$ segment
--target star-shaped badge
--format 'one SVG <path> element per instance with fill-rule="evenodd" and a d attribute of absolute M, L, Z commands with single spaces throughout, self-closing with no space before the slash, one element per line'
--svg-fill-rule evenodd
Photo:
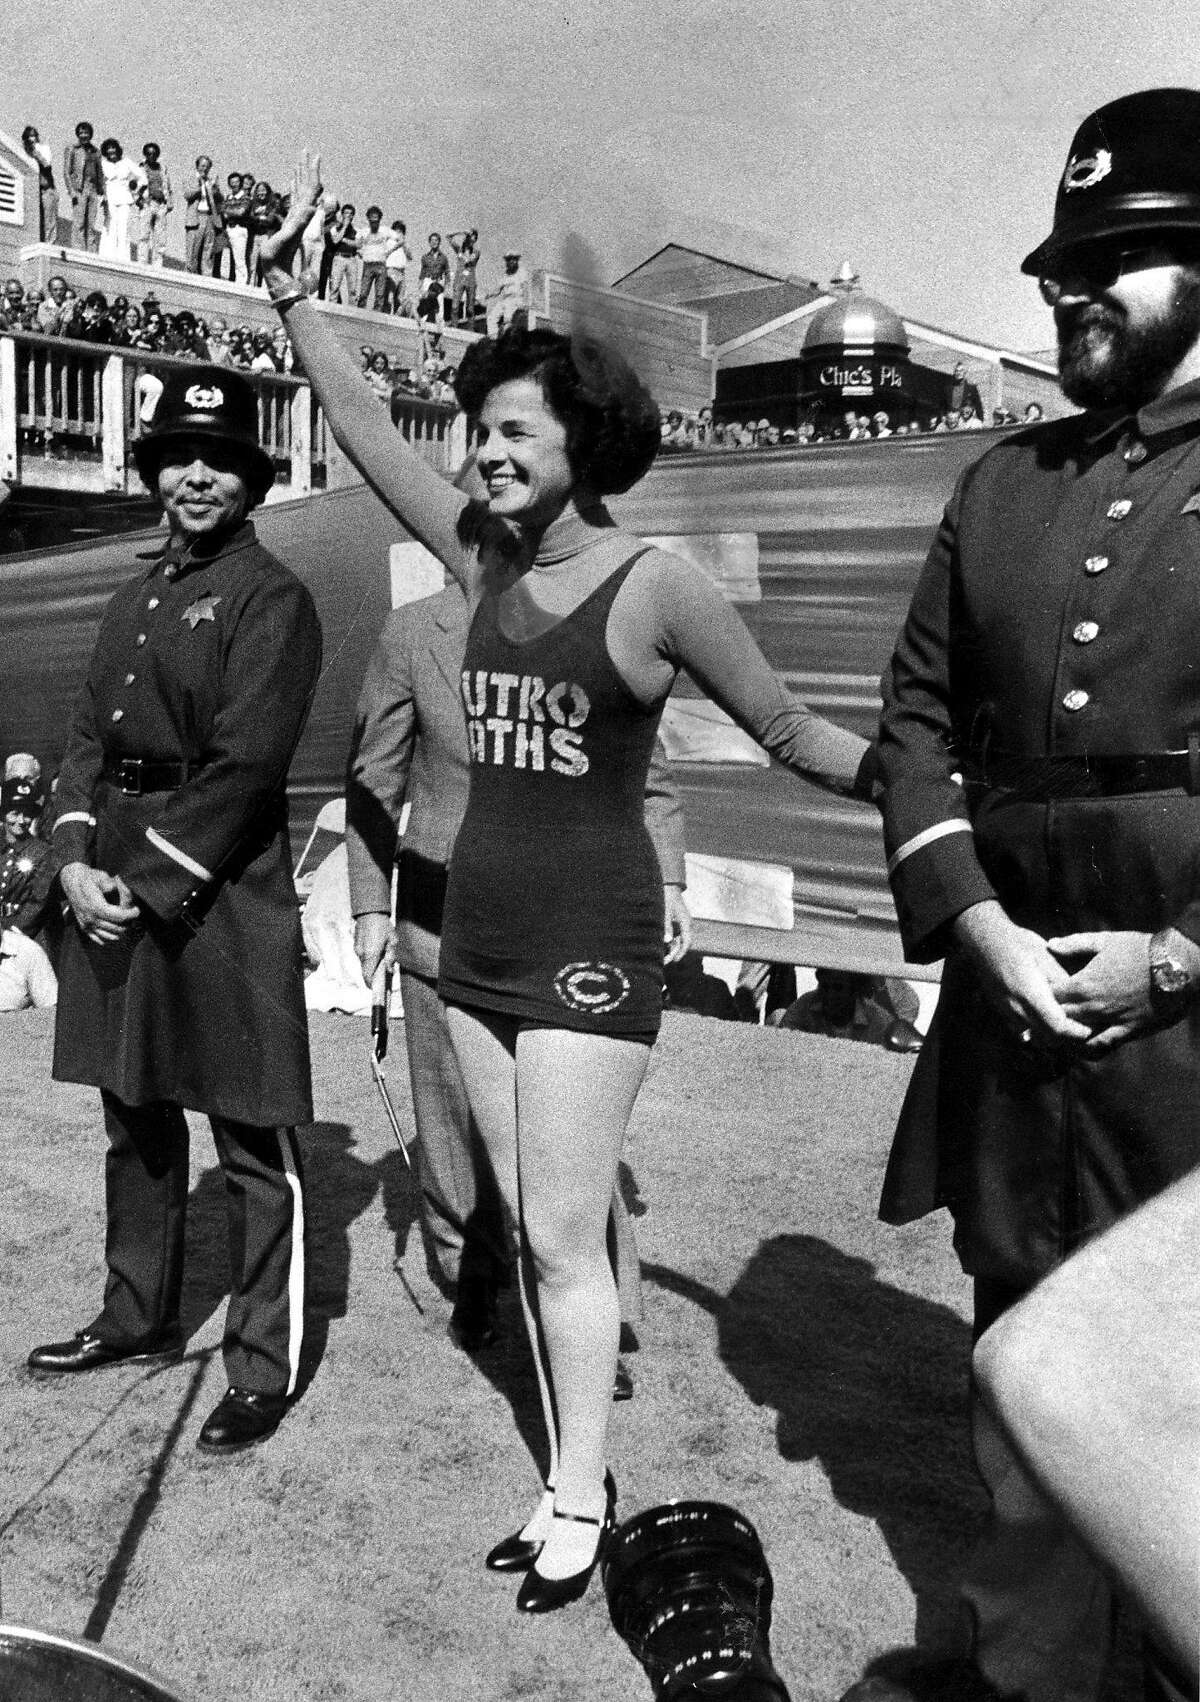
<path fill-rule="evenodd" d="M 186 608 L 180 620 L 189 621 L 191 629 L 195 630 L 200 621 L 215 622 L 215 608 L 223 599 L 219 596 L 207 594 L 199 597 Z"/>

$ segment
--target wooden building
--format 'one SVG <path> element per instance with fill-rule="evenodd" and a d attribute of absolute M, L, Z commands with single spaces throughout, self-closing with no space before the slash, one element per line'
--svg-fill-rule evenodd
<path fill-rule="evenodd" d="M 939 413 L 947 407 L 957 365 L 978 391 L 985 423 L 1000 408 L 1019 415 L 1034 401 L 1048 418 L 1072 411 L 1059 390 L 1053 358 L 1017 353 L 916 320 L 861 290 L 848 264 L 827 287 L 803 276 L 781 276 L 670 242 L 615 282 L 614 291 L 705 316 L 707 347 L 715 366 L 714 402 L 717 419 L 765 419 L 785 430 L 808 418 L 832 425 L 848 407 L 860 413 L 889 412 L 894 424 Z M 828 367 L 830 381 L 823 384 L 821 374 Z"/>

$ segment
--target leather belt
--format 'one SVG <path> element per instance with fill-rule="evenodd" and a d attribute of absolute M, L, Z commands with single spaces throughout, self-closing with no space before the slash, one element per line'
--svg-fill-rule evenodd
<path fill-rule="evenodd" d="M 966 759 L 964 778 L 968 786 L 1006 793 L 1033 802 L 1061 799 L 1119 796 L 1161 791 L 1182 791 L 1192 795 L 1200 794 L 1200 735 L 1191 735 L 1186 750 L 1140 753 L 1068 755 L 1047 757 L 1027 756 L 990 749 Z"/>
<path fill-rule="evenodd" d="M 189 777 L 189 764 L 179 761 L 161 761 L 138 758 L 125 758 L 104 765 L 101 777 L 129 795 L 140 795 L 144 793 L 175 790 L 184 785 Z"/>

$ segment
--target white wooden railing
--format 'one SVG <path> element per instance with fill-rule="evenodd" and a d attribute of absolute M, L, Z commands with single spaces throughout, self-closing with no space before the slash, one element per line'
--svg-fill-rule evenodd
<path fill-rule="evenodd" d="M 0 333 L 0 479 L 7 483 L 95 492 L 135 494 L 143 491 L 129 446 L 143 427 L 142 412 L 147 395 L 181 362 L 177 358 L 8 331 Z M 355 476 L 327 429 L 324 414 L 307 383 L 295 377 L 246 372 L 258 396 L 260 442 L 275 464 L 278 476 L 272 499 L 302 496 L 352 482 Z M 440 470 L 450 471 L 461 463 L 467 447 L 466 421 L 451 405 L 404 397 L 399 404 L 397 426 L 402 435 Z"/>

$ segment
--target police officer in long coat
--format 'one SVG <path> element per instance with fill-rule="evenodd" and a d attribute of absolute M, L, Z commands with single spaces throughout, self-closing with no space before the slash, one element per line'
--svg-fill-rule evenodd
<path fill-rule="evenodd" d="M 74 921 L 64 942 L 54 1058 L 55 1078 L 100 1087 L 106 1128 L 107 1278 L 100 1315 L 73 1338 L 34 1349 L 29 1366 L 41 1375 L 76 1373 L 130 1361 L 170 1359 L 181 1351 L 179 1312 L 188 1168 L 186 1109 L 207 1113 L 227 1186 L 232 1270 L 223 1352 L 230 1388 L 200 1432 L 200 1447 L 222 1454 L 261 1440 L 275 1429 L 296 1386 L 304 1300 L 302 1190 L 294 1126 L 312 1118 L 299 920 L 290 867 L 284 782 L 318 682 L 322 634 L 305 585 L 258 544 L 249 514 L 273 483 L 273 465 L 258 443 L 256 397 L 247 381 L 227 369 L 189 366 L 166 382 L 151 431 L 133 446 L 140 473 L 164 504 L 170 537 L 109 603 L 75 712 L 58 784 L 53 856 Z"/>
<path fill-rule="evenodd" d="M 887 851 L 905 946 L 913 960 L 946 959 L 938 1012 L 907 1097 L 886 1180 L 882 1216 L 901 1223 L 944 1205 L 954 1214 L 956 1250 L 975 1284 L 977 1334 L 1081 1243 L 1200 1162 L 1200 334 L 1200 92 L 1158 89 L 1120 99 L 1090 116 L 1076 134 L 1058 192 L 1052 234 L 1023 262 L 1054 309 L 1064 391 L 1087 411 L 1006 438 L 963 474 L 932 548 L 886 679 L 881 742 Z M 903 1681 L 873 1677 L 853 1687 L 854 1701 L 1018 1695 L 1030 1702 L 1084 1702 L 1099 1693 L 1113 1605 L 1106 1581 L 977 1406 L 973 1415 L 976 1458 L 991 1496 L 991 1516 L 962 1592 L 972 1633 L 970 1661 L 938 1663 Z M 1193 1691 L 1152 1658 L 1152 1695 Z"/>

